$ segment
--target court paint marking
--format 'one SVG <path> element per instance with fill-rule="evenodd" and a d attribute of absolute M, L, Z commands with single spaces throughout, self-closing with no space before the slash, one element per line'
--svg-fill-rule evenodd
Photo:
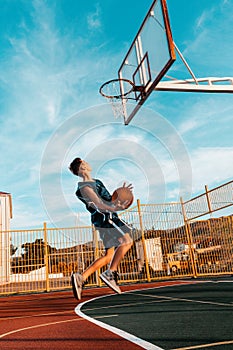
<path fill-rule="evenodd" d="M 81 311 L 81 307 L 89 302 L 102 298 L 107 297 L 111 297 L 112 295 L 111 293 L 110 295 L 106 295 L 91 299 L 78 305 L 75 309 L 76 314 L 81 317 L 95 324 L 116 334 L 140 346 L 145 349 L 150 350 L 164 350 L 164 349 L 143 340 L 132 335 L 117 328 L 103 323 L 97 320 L 86 315 Z M 194 282 L 186 281 L 182 281 L 181 283 L 165 285 L 154 287 L 137 289 L 130 291 L 123 292 L 122 294 L 132 293 L 150 289 L 158 289 L 166 287 L 177 287 L 187 285 L 203 283 L 209 283 L 214 281 L 208 280 L 206 281 L 198 281 Z M 165 298 L 167 301 L 180 300 L 192 302 L 214 304 L 228 306 L 232 306 L 231 304 L 217 303 L 212 302 L 200 301 L 186 299 L 172 298 L 173 297 L 160 296 L 161 298 Z M 212 344 L 204 344 L 206 345 L 191 346 L 191 347 L 172 349 L 170 350 L 188 350 L 197 349 L 203 347 L 210 347 Z M 228 341 L 224 342 L 218 343 L 213 343 L 213 347 L 214 346 L 233 343 L 233 341 Z M 145 296 L 147 294 L 137 293 L 136 294 Z M 101 308 L 94 308 L 97 309 L 103 309 L 107 307 Z M 155 297 L 154 295 L 148 295 L 151 297 Z M 95 310 L 94 309 L 86 309 L 89 310 Z M 158 298 L 159 296 L 155 296 Z M 226 281 L 229 282 L 233 281 Z M 165 300 L 161 301 L 164 302 Z"/>
<path fill-rule="evenodd" d="M 3 338 L 9 335 L 13 334 L 27 330 L 29 330 L 37 328 L 49 326 L 64 323 L 73 322 L 82 321 L 82 319 L 73 318 L 73 319 L 66 320 L 62 321 L 50 322 L 51 323 L 40 324 L 32 326 L 16 329 L 3 334 L 0 334 L 0 338 Z"/>
<path fill-rule="evenodd" d="M 198 349 L 202 349 L 204 348 L 216 346 L 223 345 L 233 344 L 233 340 L 230 340 L 228 341 L 213 343 L 198 345 L 194 346 L 186 347 L 171 349 L 172 350 L 187 350 Z"/>
<path fill-rule="evenodd" d="M 30 318 L 44 316 L 57 315 L 64 314 L 70 311 L 68 310 L 65 311 L 57 312 L 50 313 L 36 314 L 24 316 L 17 316 L 13 317 L 12 315 L 12 317 L 0 318 L 0 321 L 2 321 L 14 319 L 19 319 Z"/>
<path fill-rule="evenodd" d="M 115 305 L 107 306 L 92 308 L 85 309 L 85 311 L 100 310 L 116 308 L 120 308 L 130 306 L 142 305 L 158 303 L 167 302 L 170 300 L 157 300 L 159 301 L 152 300 L 154 301 L 139 302 L 127 303 L 119 305 Z M 126 293 L 121 293 L 124 294 L 128 294 Z M 134 294 L 139 295 L 141 294 L 136 294 L 136 293 Z M 170 301 L 172 301 L 171 299 Z"/>
<path fill-rule="evenodd" d="M 82 306 L 92 301 L 102 298 L 111 296 L 113 295 L 104 295 L 106 296 L 102 296 L 94 298 L 79 304 L 76 306 L 75 311 L 78 316 L 87 320 L 95 324 L 100 327 L 105 329 L 125 339 L 128 341 L 133 343 L 143 348 L 143 349 L 152 350 L 164 350 L 164 349 L 148 342 L 131 334 L 120 329 L 109 325 L 102 322 L 94 318 L 92 318 L 88 316 L 81 311 Z"/>
<path fill-rule="evenodd" d="M 164 349 L 146 341 L 133 335 L 122 330 L 104 323 L 88 316 L 81 311 L 81 307 L 86 304 L 92 301 L 94 301 L 101 298 L 114 296 L 112 295 L 114 294 L 110 294 L 102 296 L 94 298 L 93 298 L 85 302 L 81 303 L 76 306 L 75 311 L 78 316 L 83 318 L 93 323 L 118 335 L 131 342 L 132 342 L 141 347 L 148 350 L 164 350 Z M 134 292 L 153 289 L 158 289 L 166 287 L 175 287 L 194 284 L 205 283 L 211 282 L 211 280 L 206 280 L 208 281 L 180 281 L 175 283 L 148 288 L 141 288 L 130 291 L 123 292 L 122 294 L 132 293 Z"/>
<path fill-rule="evenodd" d="M 116 317 L 120 316 L 117 314 L 113 314 L 111 315 L 110 315 L 101 316 L 95 317 L 99 319 L 106 318 Z"/>
<path fill-rule="evenodd" d="M 204 304 L 208 304 L 212 305 L 232 307 L 233 305 L 228 303 L 222 303 L 207 301 L 197 300 L 182 298 L 171 297 L 163 296 L 159 296 L 148 294 L 138 293 L 134 293 L 137 295 L 141 296 L 145 296 L 153 298 L 158 298 L 165 299 L 173 301 L 181 301 L 197 303 Z"/>
<path fill-rule="evenodd" d="M 159 299 L 165 299 L 156 301 L 155 300 L 147 302 L 142 302 L 128 303 L 117 305 L 111 305 L 100 307 L 92 308 L 88 308 L 84 310 L 86 311 L 90 311 L 99 310 L 110 309 L 126 307 L 150 304 L 168 302 L 177 301 L 196 302 L 194 303 L 208 304 L 220 306 L 233 306 L 232 304 L 220 303 L 205 301 L 189 299 L 181 298 L 176 298 L 164 296 L 158 296 L 149 294 L 136 293 L 130 292 L 125 292 L 121 294 L 123 294 L 132 293 L 136 295 Z M 96 318 L 99 318 L 110 317 L 112 316 L 96 316 Z"/>
<path fill-rule="evenodd" d="M 233 280 L 217 280 L 215 281 L 210 281 L 213 283 L 233 283 Z"/>

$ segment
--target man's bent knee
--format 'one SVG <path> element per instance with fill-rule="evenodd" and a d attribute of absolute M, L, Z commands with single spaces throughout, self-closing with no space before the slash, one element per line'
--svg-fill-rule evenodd
<path fill-rule="evenodd" d="M 131 247 L 133 245 L 133 241 L 129 234 L 127 232 L 122 238 L 122 244 L 127 245 L 129 245 Z"/>

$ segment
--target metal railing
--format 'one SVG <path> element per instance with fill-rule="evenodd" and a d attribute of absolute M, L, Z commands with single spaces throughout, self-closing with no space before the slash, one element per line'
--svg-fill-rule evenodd
<path fill-rule="evenodd" d="M 209 191 L 206 186 L 204 194 L 185 202 L 181 199 L 180 203 L 156 204 L 144 205 L 138 200 L 136 206 L 122 213 L 122 218 L 131 225 L 134 244 L 119 266 L 120 282 L 133 282 L 203 276 L 233 274 L 233 215 L 221 216 L 222 210 L 233 205 L 232 191 L 233 187 L 233 181 Z M 48 228 L 45 223 L 42 228 L 33 230 L 14 230 L 1 232 L 0 267 L 0 294 L 9 294 L 25 292 L 60 290 L 70 288 L 70 275 L 72 271 L 82 272 L 94 260 L 105 253 L 98 232 L 91 226 L 67 228 Z M 88 278 L 88 286 L 102 285 L 97 275 L 102 271 L 98 271 Z M 218 211 L 219 217 L 215 218 L 211 217 L 212 213 Z M 201 220 L 201 216 L 205 216 L 205 220 Z M 10 237 L 6 243 L 6 237 Z"/>

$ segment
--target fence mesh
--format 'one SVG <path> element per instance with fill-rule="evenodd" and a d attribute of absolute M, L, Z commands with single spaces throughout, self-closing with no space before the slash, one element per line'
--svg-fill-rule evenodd
<path fill-rule="evenodd" d="M 136 206 L 122 213 L 121 217 L 131 226 L 131 232 L 134 242 L 132 248 L 126 255 L 119 267 L 120 282 L 132 282 L 215 275 L 233 274 L 233 215 L 221 216 L 221 209 L 229 207 L 233 204 L 232 195 L 232 181 L 211 191 L 206 190 L 204 194 L 185 202 L 178 203 L 141 205 L 139 200 Z M 47 228 L 45 223 L 41 229 L 29 230 L 14 230 L 1 232 L 0 269 L 0 294 L 8 294 L 24 292 L 34 292 L 56 290 L 70 288 L 70 276 L 73 271 L 82 273 L 94 260 L 104 254 L 104 248 L 97 231 L 91 226 L 68 228 Z M 88 286 L 102 285 L 97 275 L 102 271 L 98 271 L 88 279 Z M 219 210 L 219 218 L 211 217 L 213 211 Z M 205 214 L 205 221 L 199 218 Z M 206 214 L 210 215 L 207 219 Z"/>

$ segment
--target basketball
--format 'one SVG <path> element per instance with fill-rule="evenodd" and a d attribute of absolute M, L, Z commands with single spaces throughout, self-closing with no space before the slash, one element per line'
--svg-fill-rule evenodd
<path fill-rule="evenodd" d="M 129 207 L 133 202 L 134 199 L 132 191 L 129 188 L 125 187 L 119 187 L 121 188 L 117 188 L 113 193 L 112 198 L 112 202 L 116 202 L 119 201 L 122 205 L 125 201 L 129 201 L 128 202 L 125 206 L 125 209 L 129 208 Z"/>

